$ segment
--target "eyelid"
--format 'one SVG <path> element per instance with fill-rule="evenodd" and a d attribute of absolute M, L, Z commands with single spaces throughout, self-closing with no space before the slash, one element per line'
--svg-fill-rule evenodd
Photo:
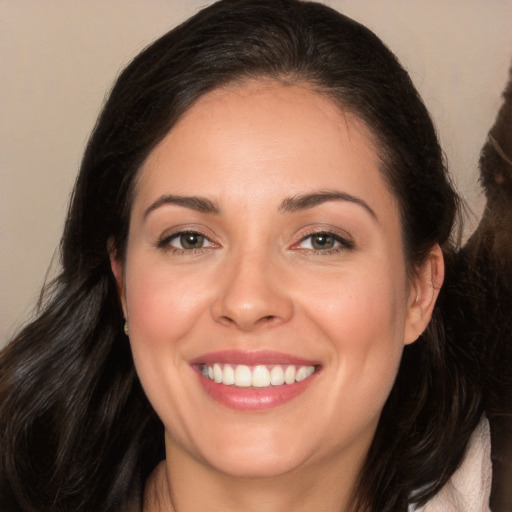
<path fill-rule="evenodd" d="M 183 235 L 197 235 L 202 238 L 205 242 L 209 242 L 209 244 L 203 246 L 196 249 L 202 249 L 216 245 L 210 239 L 201 233 L 197 232 L 189 231 L 181 231 L 167 238 L 167 243 L 172 247 L 181 250 L 185 250 L 189 251 L 193 249 L 186 249 L 182 247 L 173 247 L 172 242 L 181 239 Z"/>
<path fill-rule="evenodd" d="M 316 228 L 312 228 L 304 233 L 301 234 L 298 241 L 294 242 L 291 247 L 292 250 L 300 250 L 312 252 L 320 254 L 355 249 L 355 244 L 353 238 L 346 232 L 330 226 L 320 226 Z M 321 235 L 323 234 L 332 236 L 339 246 L 322 250 L 321 249 L 307 248 L 301 248 L 299 245 L 309 238 L 315 235 Z"/>
<path fill-rule="evenodd" d="M 161 249 L 173 251 L 190 253 L 196 251 L 213 248 L 220 247 L 220 244 L 212 234 L 207 234 L 207 230 L 201 227 L 191 226 L 178 226 L 165 231 L 157 240 L 155 246 Z M 170 246 L 170 242 L 185 234 L 196 234 L 201 236 L 211 244 L 209 245 L 195 249 L 184 249 L 177 247 Z"/>

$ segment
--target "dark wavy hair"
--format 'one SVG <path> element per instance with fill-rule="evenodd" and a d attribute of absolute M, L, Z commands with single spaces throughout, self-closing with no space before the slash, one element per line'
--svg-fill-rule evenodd
<path fill-rule="evenodd" d="M 129 64 L 116 81 L 88 144 L 74 190 L 61 244 L 62 272 L 46 290 L 46 298 L 35 320 L 22 329 L 0 355 L 0 510 L 9 511 L 112 512 L 142 491 L 145 479 L 163 455 L 163 427 L 150 406 L 135 373 L 128 341 L 123 332 L 123 316 L 109 262 L 109 239 L 120 258 L 124 258 L 130 210 L 139 169 L 152 150 L 196 100 L 209 91 L 235 81 L 263 78 L 308 85 L 363 121 L 375 139 L 383 173 L 400 207 L 406 257 L 411 273 L 423 262 L 432 246 L 439 243 L 449 264 L 459 200 L 451 185 L 432 121 L 409 77 L 390 50 L 367 28 L 321 4 L 291 0 L 224 0 L 206 8 L 153 43 Z M 441 297 L 428 328 L 417 342 L 406 347 L 395 384 L 383 411 L 377 432 L 354 491 L 354 510 L 379 512 L 404 511 L 414 490 L 414 500 L 421 504 L 439 490 L 462 460 L 468 440 L 482 413 L 477 362 L 445 334 Z"/>

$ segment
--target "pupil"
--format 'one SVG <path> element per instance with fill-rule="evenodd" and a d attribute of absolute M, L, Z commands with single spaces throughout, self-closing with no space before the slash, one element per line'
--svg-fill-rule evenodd
<path fill-rule="evenodd" d="M 312 240 L 312 246 L 316 249 L 325 249 L 332 248 L 333 246 L 334 240 L 332 235 L 324 234 L 318 234 L 320 235 L 315 235 Z"/>
<path fill-rule="evenodd" d="M 204 237 L 201 235 L 193 233 L 188 233 L 181 235 L 180 241 L 183 248 L 187 249 L 191 249 L 198 248 L 202 247 Z"/>

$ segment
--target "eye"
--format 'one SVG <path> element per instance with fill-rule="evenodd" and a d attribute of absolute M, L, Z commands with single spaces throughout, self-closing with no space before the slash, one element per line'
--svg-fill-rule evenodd
<path fill-rule="evenodd" d="M 315 251 L 329 252 L 346 249 L 351 249 L 355 246 L 352 242 L 336 234 L 329 232 L 317 232 L 308 235 L 301 239 L 297 246 L 297 248 Z"/>
<path fill-rule="evenodd" d="M 215 244 L 204 235 L 202 233 L 190 231 L 186 231 L 182 232 L 179 232 L 165 238 L 159 242 L 158 246 L 164 248 L 170 248 L 183 251 L 191 251 L 201 249 L 208 247 L 213 247 Z"/>

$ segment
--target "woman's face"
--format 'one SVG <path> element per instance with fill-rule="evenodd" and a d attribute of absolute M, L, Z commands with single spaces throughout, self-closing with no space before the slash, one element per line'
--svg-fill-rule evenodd
<path fill-rule="evenodd" d="M 152 153 L 142 168 L 133 204 L 125 263 L 112 259 L 129 328 L 129 335 L 137 372 L 148 397 L 165 426 L 168 454 L 224 473 L 242 476 L 271 476 L 332 461 L 361 460 L 370 445 L 382 409 L 394 381 L 404 345 L 415 340 L 426 325 L 434 299 L 428 294 L 431 286 L 407 280 L 397 204 L 378 169 L 379 162 L 366 129 L 354 116 L 340 111 L 329 99 L 302 87 L 255 81 L 207 93 L 188 111 Z"/>

